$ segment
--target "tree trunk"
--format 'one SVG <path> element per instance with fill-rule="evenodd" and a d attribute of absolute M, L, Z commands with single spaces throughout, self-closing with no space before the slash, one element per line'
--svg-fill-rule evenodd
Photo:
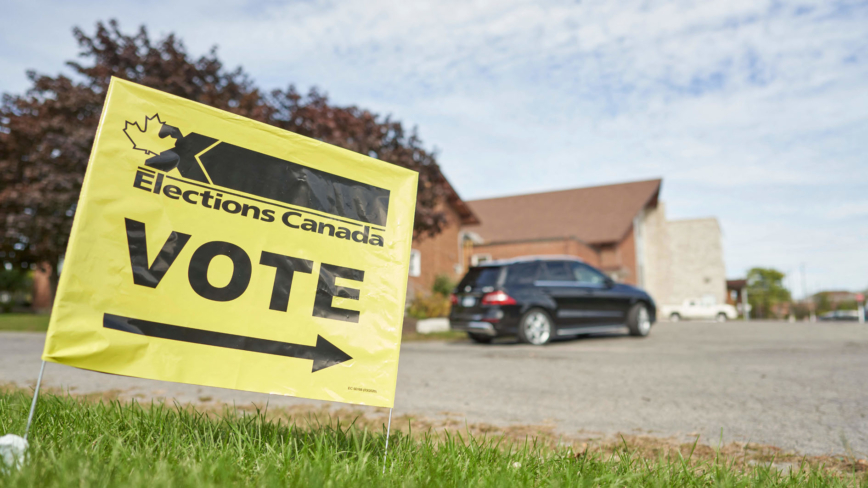
<path fill-rule="evenodd" d="M 57 285 L 56 273 L 51 264 L 46 261 L 39 264 L 33 272 L 32 298 L 31 307 L 34 312 L 39 313 L 50 313 L 52 307 Z"/>

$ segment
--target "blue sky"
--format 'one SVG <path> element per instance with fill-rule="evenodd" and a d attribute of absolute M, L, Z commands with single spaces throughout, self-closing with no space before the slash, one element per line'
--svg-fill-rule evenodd
<path fill-rule="evenodd" d="M 3 28 L 0 32 L 0 92 L 21 92 L 27 85 L 25 69 L 57 74 L 77 52 L 70 30 L 75 24 L 90 31 L 97 19 L 118 18 L 126 31 L 145 23 L 154 36 L 176 31 L 195 55 L 215 44 L 228 66 L 242 65 L 262 88 L 319 86 L 337 102 L 357 104 L 417 126 L 426 145 L 438 148 L 443 169 L 463 197 L 470 199 L 660 177 L 664 179 L 662 195 L 670 218 L 717 216 L 722 226 L 728 276 L 739 277 L 751 266 L 773 266 L 791 274 L 789 284 L 798 296 L 803 292 L 800 265 L 805 262 L 808 293 L 824 288 L 865 289 L 868 282 L 868 2 L 682 1 L 440 1 L 430 3 L 374 0 L 316 1 L 63 2 L 2 0 Z"/>

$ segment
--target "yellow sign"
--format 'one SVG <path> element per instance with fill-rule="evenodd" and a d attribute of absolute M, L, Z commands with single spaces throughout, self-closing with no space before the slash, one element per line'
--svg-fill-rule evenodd
<path fill-rule="evenodd" d="M 415 172 L 219 110 L 118 79 L 112 79 L 78 205 L 43 354 L 45 360 L 113 374 L 391 408 L 394 400 L 418 176 Z"/>

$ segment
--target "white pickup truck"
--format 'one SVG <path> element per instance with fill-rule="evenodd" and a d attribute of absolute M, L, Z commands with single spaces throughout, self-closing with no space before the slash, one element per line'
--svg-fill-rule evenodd
<path fill-rule="evenodd" d="M 675 322 L 688 319 L 711 320 L 715 320 L 719 322 L 736 319 L 738 315 L 736 308 L 728 304 L 715 304 L 696 299 L 689 299 L 684 301 L 682 305 L 663 305 L 658 316 L 669 320 Z"/>

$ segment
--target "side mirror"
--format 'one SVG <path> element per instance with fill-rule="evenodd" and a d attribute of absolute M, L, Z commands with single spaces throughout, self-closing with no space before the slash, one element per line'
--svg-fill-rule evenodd
<path fill-rule="evenodd" d="M 607 288 L 611 288 L 615 286 L 615 284 L 616 284 L 614 280 L 608 277 L 606 277 L 605 280 L 605 285 Z"/>

